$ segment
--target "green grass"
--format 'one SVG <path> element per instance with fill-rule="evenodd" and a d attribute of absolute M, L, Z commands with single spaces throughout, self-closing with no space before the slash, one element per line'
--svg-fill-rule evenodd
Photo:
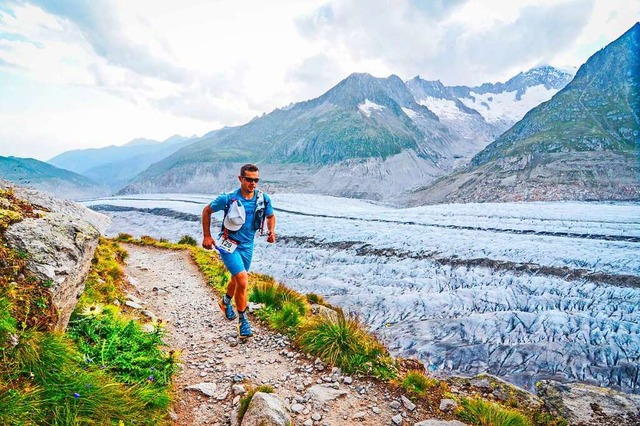
<path fill-rule="evenodd" d="M 58 333 L 23 332 L 17 345 L 3 351 L 2 368 L 2 385 L 0 385 L 0 424 L 15 425 L 23 424 L 30 425 L 110 424 L 121 420 L 127 423 L 150 424 L 157 424 L 162 422 L 165 412 L 161 410 L 149 411 L 147 402 L 140 398 L 140 394 L 144 392 L 143 386 L 129 386 L 119 383 L 100 370 L 89 369 L 84 363 L 82 356 L 68 337 Z"/>
<path fill-rule="evenodd" d="M 68 333 L 78 344 L 79 348 L 85 357 L 87 364 L 93 364 L 110 373 L 121 382 L 129 384 L 148 384 L 158 388 L 157 400 L 167 400 L 166 390 L 176 369 L 174 352 L 162 350 L 163 344 L 162 337 L 164 333 L 160 327 L 156 327 L 156 331 L 151 333 L 142 331 L 140 324 L 121 314 L 118 307 L 112 306 L 107 306 L 90 311 L 90 307 L 86 308 L 84 313 L 75 313 L 69 324 Z"/>
<path fill-rule="evenodd" d="M 309 311 L 309 305 L 305 296 L 274 281 L 271 277 L 263 276 L 254 276 L 254 283 L 251 287 L 249 298 L 251 302 L 264 304 L 265 308 L 259 311 L 259 317 L 267 322 L 272 329 L 291 335 L 295 335 L 299 324 Z"/>
<path fill-rule="evenodd" d="M 308 302 L 312 304 L 317 304 L 326 306 L 328 304 L 322 296 L 315 293 L 308 293 L 306 296 Z"/>
<path fill-rule="evenodd" d="M 357 373 L 367 374 L 383 379 L 391 379 L 396 377 L 397 371 L 393 360 L 386 349 L 374 336 L 367 332 L 364 324 L 355 317 L 348 317 L 338 311 L 335 315 L 328 316 L 320 315 L 308 318 L 300 324 L 296 338 L 296 342 L 302 350 L 317 356 L 329 364 L 339 366 L 346 374 Z"/>
<path fill-rule="evenodd" d="M 85 282 L 85 289 L 75 310 L 81 310 L 84 306 L 99 303 L 105 304 L 112 303 L 117 300 L 124 302 L 122 295 L 124 286 L 122 263 L 127 258 L 128 254 L 116 241 L 106 239 L 101 237 L 92 262 L 92 266 Z"/>
<path fill-rule="evenodd" d="M 121 315 L 118 307 L 107 304 L 122 298 L 123 274 L 120 263 L 127 255 L 114 241 L 100 239 L 86 283 L 86 289 L 72 317 L 68 335 L 51 331 L 57 317 L 49 291 L 52 281 L 41 282 L 32 276 L 26 267 L 30 254 L 8 248 L 0 231 L 0 425 L 61 425 L 84 424 L 101 425 L 124 424 L 166 424 L 167 410 L 170 403 L 171 375 L 175 368 L 175 354 L 161 352 L 161 333 L 142 333 L 138 324 Z M 15 215 L 4 214 L 1 218 L 13 221 L 35 216 L 26 203 L 15 199 L 11 193 L 1 192 L 3 210 L 16 211 Z"/>
<path fill-rule="evenodd" d="M 242 424 L 242 420 L 247 411 L 250 404 L 251 400 L 255 394 L 255 393 L 259 392 L 268 393 L 274 393 L 274 389 L 268 385 L 262 385 L 255 388 L 250 389 L 239 401 L 238 415 L 238 424 Z"/>
<path fill-rule="evenodd" d="M 525 416 L 517 411 L 505 408 L 497 404 L 479 398 L 467 399 L 469 398 L 461 399 L 459 408 L 457 414 L 460 419 L 472 425 L 481 426 L 532 426 L 532 422 Z"/>
<path fill-rule="evenodd" d="M 197 246 L 197 243 L 195 239 L 188 235 L 184 235 L 178 242 L 178 244 L 184 244 L 192 246 Z"/>
<path fill-rule="evenodd" d="M 436 379 L 425 376 L 425 374 L 420 371 L 408 371 L 400 383 L 400 387 L 405 390 L 408 394 L 413 396 L 422 397 L 426 395 L 428 390 L 439 386 L 440 382 Z"/>

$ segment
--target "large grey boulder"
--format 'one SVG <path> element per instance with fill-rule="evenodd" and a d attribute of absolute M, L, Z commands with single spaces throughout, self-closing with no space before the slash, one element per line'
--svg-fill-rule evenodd
<path fill-rule="evenodd" d="M 249 406 L 242 420 L 241 426 L 288 426 L 292 424 L 292 420 L 278 396 L 272 393 L 256 392 L 250 401 Z"/>
<path fill-rule="evenodd" d="M 549 409 L 565 418 L 571 425 L 577 424 L 584 425 L 607 425 L 611 424 L 617 426 L 636 425 L 640 424 L 640 395 L 625 394 L 608 388 L 604 388 L 578 383 L 568 384 L 550 380 L 546 380 L 538 383 L 536 387 L 538 395 Z"/>
<path fill-rule="evenodd" d="M 346 396 L 348 392 L 344 390 L 340 390 L 321 385 L 315 385 L 307 390 L 307 395 L 311 401 L 317 404 L 324 404 L 334 400 L 338 398 Z"/>
<path fill-rule="evenodd" d="M 65 330 L 71 314 L 84 288 L 84 282 L 88 273 L 100 234 L 106 229 L 110 220 L 107 216 L 94 212 L 83 206 L 69 201 L 56 199 L 35 190 L 16 186 L 5 181 L 0 181 L 0 188 L 13 187 L 16 197 L 29 202 L 40 216 L 39 218 L 27 218 L 10 226 L 5 233 L 5 238 L 9 247 L 29 254 L 27 269 L 45 285 L 49 286 L 53 302 L 58 314 L 57 323 L 51 328 Z"/>

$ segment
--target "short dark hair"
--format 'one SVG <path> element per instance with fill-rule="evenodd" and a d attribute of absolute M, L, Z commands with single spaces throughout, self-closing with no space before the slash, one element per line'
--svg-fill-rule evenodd
<path fill-rule="evenodd" d="M 240 170 L 240 175 L 244 177 L 245 176 L 245 172 L 257 172 L 259 171 L 258 167 L 254 164 L 250 163 L 243 165 Z"/>

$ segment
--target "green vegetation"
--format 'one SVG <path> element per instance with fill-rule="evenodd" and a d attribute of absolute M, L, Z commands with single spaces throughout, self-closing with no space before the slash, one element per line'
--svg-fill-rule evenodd
<path fill-rule="evenodd" d="M 72 341 L 61 334 L 32 331 L 20 332 L 19 342 L 16 346 L 4 349 L 1 360 L 0 411 L 0 423 L 8 425 L 33 425 L 110 424 L 114 421 L 143 424 L 157 424 L 163 417 L 149 411 L 144 400 L 145 390 L 142 386 L 127 386 L 114 380 L 111 376 L 96 369 L 88 368 Z"/>
<path fill-rule="evenodd" d="M 460 419 L 473 425 L 480 426 L 532 426 L 531 421 L 525 416 L 517 411 L 505 408 L 497 404 L 478 398 L 469 399 L 464 397 L 460 402 L 459 410 L 457 414 Z"/>
<path fill-rule="evenodd" d="M 342 312 L 335 312 L 335 314 L 308 317 L 300 324 L 296 338 L 296 342 L 302 350 L 320 357 L 324 361 L 341 368 L 343 372 L 350 374 L 355 373 L 367 374 L 382 379 L 391 379 L 396 377 L 397 373 L 395 363 L 384 346 L 371 334 L 366 331 L 366 326 L 356 317 L 348 317 Z"/>
<path fill-rule="evenodd" d="M 162 341 L 163 329 L 157 324 L 154 332 L 143 332 L 140 324 L 120 313 L 119 307 L 95 305 L 84 308 L 82 312 L 76 313 L 69 324 L 68 334 L 76 341 L 88 364 L 95 364 L 123 383 L 145 385 L 149 404 L 162 406 L 167 409 L 169 398 L 167 388 L 176 369 L 176 357 L 173 351 L 166 352 L 159 349 L 164 345 Z"/>
<path fill-rule="evenodd" d="M 400 383 L 400 387 L 405 390 L 408 394 L 417 397 L 422 397 L 426 396 L 428 390 L 439 387 L 441 383 L 436 379 L 428 377 L 421 371 L 414 370 L 406 373 L 403 379 Z"/>
<path fill-rule="evenodd" d="M 239 402 L 238 415 L 238 424 L 241 424 L 244 416 L 250 404 L 251 400 L 255 394 L 255 393 L 259 392 L 268 393 L 274 393 L 274 389 L 268 385 L 262 385 L 248 390 L 246 394 L 241 398 Z"/>
<path fill-rule="evenodd" d="M 98 303 L 107 304 L 116 301 L 123 302 L 122 293 L 124 286 L 123 272 L 121 264 L 128 256 L 127 251 L 120 247 L 116 241 L 109 240 L 101 237 L 92 262 L 92 266 L 85 283 L 85 289 L 76 307 L 76 311 L 80 310 L 88 305 Z"/>
<path fill-rule="evenodd" d="M 256 275 L 249 296 L 249 300 L 255 303 L 263 303 L 266 307 L 258 312 L 259 317 L 269 323 L 272 329 L 281 331 L 291 335 L 296 334 L 296 329 L 302 319 L 309 310 L 309 305 L 305 296 L 276 282 L 270 277 Z"/>
<path fill-rule="evenodd" d="M 184 244 L 193 246 L 197 246 L 197 243 L 195 239 L 188 235 L 184 235 L 178 242 L 178 244 Z"/>
<path fill-rule="evenodd" d="M 122 298 L 123 278 L 120 263 L 127 255 L 115 242 L 101 238 L 86 283 L 87 288 L 72 316 L 68 335 L 52 331 L 58 318 L 49 293 L 52 281 L 41 282 L 29 273 L 26 267 L 30 255 L 7 248 L 3 233 L 10 224 L 28 217 L 37 217 L 29 204 L 16 198 L 12 190 L 0 190 L 0 424 L 12 425 L 135 424 L 165 424 L 166 411 L 170 401 L 170 381 L 175 368 L 175 354 L 162 352 L 161 329 L 153 333 L 143 333 L 138 324 L 121 314 L 118 307 L 107 304 Z"/>
<path fill-rule="evenodd" d="M 322 296 L 315 293 L 308 293 L 306 296 L 308 302 L 312 304 L 316 304 L 325 306 L 328 304 Z"/>

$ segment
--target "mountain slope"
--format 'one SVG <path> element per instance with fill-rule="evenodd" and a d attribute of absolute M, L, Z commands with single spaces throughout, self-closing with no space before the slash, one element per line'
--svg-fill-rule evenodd
<path fill-rule="evenodd" d="M 110 146 L 106 148 L 74 150 L 65 152 L 47 161 L 52 165 L 81 174 L 97 182 L 110 187 L 114 191 L 125 185 L 128 181 L 154 163 L 168 156 L 198 139 L 175 135 L 162 142 L 148 139 L 135 139 L 122 146 Z"/>
<path fill-rule="evenodd" d="M 419 185 L 433 180 L 447 164 L 443 149 L 452 139 L 449 131 L 428 108 L 417 104 L 403 82 L 396 75 L 382 80 L 366 74 L 353 74 L 318 98 L 291 106 L 254 119 L 243 126 L 222 129 L 179 151 L 154 165 L 138 176 L 123 192 L 158 191 L 209 191 L 223 185 L 223 176 L 228 173 L 227 166 L 232 169 L 231 176 L 236 174 L 237 164 L 250 161 L 268 166 L 271 186 L 290 190 L 299 190 L 375 198 L 383 198 L 398 189 L 400 180 L 413 175 L 413 183 Z M 332 179 L 343 174 L 361 176 L 356 189 L 343 179 Z M 381 180 L 386 178 L 389 185 L 381 188 Z"/>
<path fill-rule="evenodd" d="M 58 197 L 72 200 L 110 195 L 111 191 L 106 187 L 98 184 L 83 176 L 31 158 L 0 157 L 0 178 L 47 192 Z"/>
<path fill-rule="evenodd" d="M 446 88 L 438 82 L 445 96 L 435 95 L 429 86 L 436 82 L 426 82 L 417 77 L 406 84 L 398 77 L 376 78 L 366 74 L 352 74 L 320 97 L 271 112 L 242 126 L 222 129 L 158 162 L 135 178 L 121 193 L 152 192 L 210 192 L 234 184 L 237 167 L 244 162 L 260 163 L 267 187 L 273 190 L 319 193 L 361 198 L 388 199 L 406 191 L 426 185 L 438 177 L 449 172 L 457 165 L 468 161 L 504 130 L 506 119 L 497 124 L 488 122 L 481 113 L 465 105 L 463 99 L 474 94 L 473 88 Z M 553 69 L 542 72 L 528 72 L 504 84 L 482 86 L 478 91 L 507 90 L 514 103 L 522 104 L 523 100 L 514 100 L 519 92 L 524 97 L 531 87 L 554 85 L 543 80 L 553 74 Z M 451 115 L 442 102 L 450 102 L 461 114 Z"/>
<path fill-rule="evenodd" d="M 474 157 L 469 167 L 451 176 L 441 179 L 426 190 L 418 191 L 412 196 L 412 204 L 444 202 L 542 200 L 623 200 L 640 198 L 640 168 L 638 162 L 640 147 L 640 24 L 636 24 L 618 39 L 591 57 L 578 71 L 574 79 L 549 101 L 532 110 L 519 122 Z"/>

